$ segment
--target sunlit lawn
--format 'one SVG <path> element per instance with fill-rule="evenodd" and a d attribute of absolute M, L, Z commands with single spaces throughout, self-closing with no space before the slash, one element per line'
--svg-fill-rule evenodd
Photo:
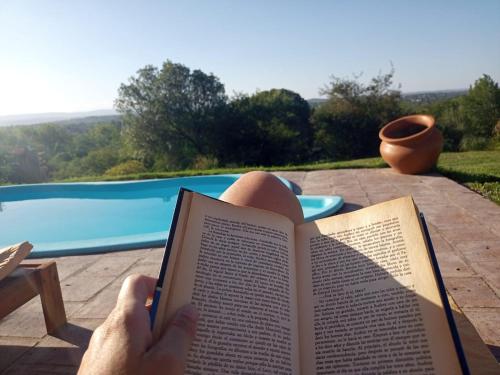
<path fill-rule="evenodd" d="M 500 150 L 492 151 L 475 151 L 460 153 L 445 153 L 441 155 L 437 168 L 439 172 L 456 181 L 462 183 L 500 205 Z"/>

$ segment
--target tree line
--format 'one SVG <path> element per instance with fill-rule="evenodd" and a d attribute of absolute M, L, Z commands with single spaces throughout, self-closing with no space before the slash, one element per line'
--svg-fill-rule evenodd
<path fill-rule="evenodd" d="M 378 155 L 378 132 L 384 124 L 403 115 L 415 113 L 429 113 L 434 115 L 445 138 L 445 149 L 452 151 L 488 148 L 498 139 L 500 111 L 500 88 L 487 74 L 478 79 L 465 96 L 421 103 L 403 100 L 401 92 L 393 87 L 394 70 L 371 79 L 368 84 L 361 83 L 358 76 L 348 79 L 333 77 L 320 92 L 328 99 L 320 105 L 312 107 L 298 93 L 285 89 L 276 89 L 228 97 L 223 84 L 218 77 L 167 60 L 161 67 L 147 66 L 141 69 L 119 88 L 115 106 L 121 115 L 121 119 L 102 123 L 75 126 L 52 124 L 0 128 L 0 182 L 10 183 L 36 182 L 89 175 L 112 175 L 191 168 L 203 169 L 221 167 L 298 164 L 307 162 L 341 160 L 374 156 Z"/>

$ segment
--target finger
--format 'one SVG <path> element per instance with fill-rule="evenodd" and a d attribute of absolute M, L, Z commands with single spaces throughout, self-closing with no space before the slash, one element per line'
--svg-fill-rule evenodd
<path fill-rule="evenodd" d="M 154 296 L 153 295 L 149 295 L 147 298 L 146 302 L 145 303 L 145 307 L 146 307 L 148 311 L 150 311 L 152 306 Z"/>
<path fill-rule="evenodd" d="M 195 335 L 197 322 L 199 317 L 197 310 L 193 305 L 189 304 L 179 309 L 167 328 L 165 332 L 158 342 L 151 348 L 150 353 L 151 358 L 156 366 L 163 366 L 169 369 L 169 374 L 183 374 L 185 365 L 186 358 Z"/>
<path fill-rule="evenodd" d="M 150 277 L 142 275 L 131 275 L 126 278 L 121 288 L 118 298 L 117 304 L 121 304 L 127 306 L 135 307 L 136 306 L 144 306 L 148 297 L 153 294 L 157 279 Z"/>

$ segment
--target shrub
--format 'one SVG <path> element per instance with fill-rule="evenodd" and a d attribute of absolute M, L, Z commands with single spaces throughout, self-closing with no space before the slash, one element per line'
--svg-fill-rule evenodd
<path fill-rule="evenodd" d="M 205 169 L 213 169 L 218 167 L 219 165 L 217 158 L 210 157 L 206 156 L 197 156 L 194 161 L 193 166 L 192 164 L 192 169 L 204 170 Z"/>
<path fill-rule="evenodd" d="M 119 164 L 105 171 L 105 175 L 115 176 L 140 173 L 146 172 L 146 169 L 143 164 L 136 160 L 129 160 Z"/>
<path fill-rule="evenodd" d="M 373 78 L 368 86 L 358 82 L 356 77 L 352 80 L 333 77 L 332 82 L 321 93 L 328 95 L 328 101 L 324 104 L 315 109 L 312 119 L 314 134 L 314 151 L 316 159 L 323 159 L 327 158 L 340 159 L 358 158 L 377 155 L 380 142 L 378 136 L 379 129 L 388 122 L 398 118 L 402 113 L 400 102 L 400 92 L 391 89 L 394 70 L 389 73 Z"/>
<path fill-rule="evenodd" d="M 462 139 L 460 143 L 460 151 L 464 151 L 483 150 L 487 148 L 490 143 L 490 139 L 486 137 L 483 137 L 467 135 L 462 138 Z"/>

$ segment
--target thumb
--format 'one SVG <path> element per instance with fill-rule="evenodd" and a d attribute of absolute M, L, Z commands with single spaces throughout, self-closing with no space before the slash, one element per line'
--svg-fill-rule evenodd
<path fill-rule="evenodd" d="M 170 374 L 175 375 L 184 373 L 185 361 L 195 335 L 197 322 L 199 315 L 195 307 L 191 304 L 187 304 L 179 309 L 172 320 L 167 327 L 166 331 L 157 343 L 149 351 L 151 363 L 156 369 L 165 369 Z"/>

